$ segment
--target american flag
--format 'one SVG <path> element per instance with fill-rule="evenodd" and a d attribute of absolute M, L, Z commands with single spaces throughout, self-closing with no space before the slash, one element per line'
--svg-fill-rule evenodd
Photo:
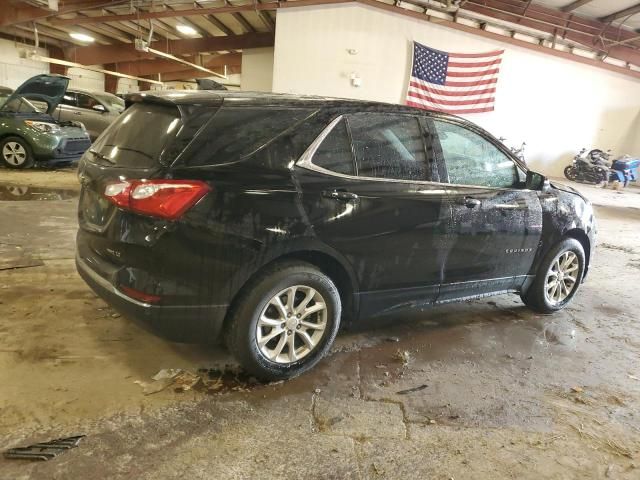
<path fill-rule="evenodd" d="M 495 95 L 498 76 L 504 50 L 500 50 L 483 53 L 457 54 L 436 50 L 414 42 L 413 64 L 407 92 L 406 103 L 411 106 L 456 114 L 467 114 L 494 111 Z"/>

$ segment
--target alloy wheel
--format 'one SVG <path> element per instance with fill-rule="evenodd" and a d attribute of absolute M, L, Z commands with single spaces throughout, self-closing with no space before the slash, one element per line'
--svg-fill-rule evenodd
<path fill-rule="evenodd" d="M 20 166 L 25 162 L 27 158 L 27 154 L 26 150 L 20 143 L 16 142 L 7 142 L 4 146 L 2 150 L 2 154 L 5 161 L 10 164 L 16 166 Z"/>
<path fill-rule="evenodd" d="M 318 347 L 327 326 L 328 315 L 326 302 L 320 293 L 312 287 L 301 285 L 295 285 L 281 291 L 271 298 L 262 311 L 258 320 L 256 330 L 256 340 L 260 352 L 269 361 L 281 364 L 286 364 L 298 361 L 305 357 Z"/>
<path fill-rule="evenodd" d="M 577 278 L 579 270 L 579 260 L 577 255 L 572 251 L 565 251 L 558 256 L 551 265 L 546 277 L 545 286 L 545 294 L 547 301 L 553 305 L 557 305 L 565 301 L 571 295 L 577 284 Z"/>

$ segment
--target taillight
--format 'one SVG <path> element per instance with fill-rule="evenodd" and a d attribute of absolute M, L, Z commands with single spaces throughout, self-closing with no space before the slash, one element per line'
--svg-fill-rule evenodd
<path fill-rule="evenodd" d="M 178 218 L 212 189 L 202 181 L 163 179 L 155 180 L 134 180 L 111 183 L 106 186 L 104 194 L 106 198 L 119 207 L 141 214 L 173 220 Z"/>

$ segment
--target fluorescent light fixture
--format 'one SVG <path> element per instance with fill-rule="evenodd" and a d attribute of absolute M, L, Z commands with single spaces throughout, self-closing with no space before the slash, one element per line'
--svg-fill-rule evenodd
<path fill-rule="evenodd" d="M 70 37 L 79 41 L 86 42 L 94 42 L 95 38 L 89 35 L 87 35 L 82 33 L 74 32 L 69 33 Z"/>
<path fill-rule="evenodd" d="M 28 56 L 33 60 L 45 62 L 53 64 L 63 65 L 63 66 L 80 68 L 86 70 L 98 72 L 118 77 L 131 79 L 163 86 L 163 82 L 146 78 L 138 77 L 103 69 L 93 66 L 89 66 L 77 63 L 56 59 L 49 57 L 40 56 L 36 54 L 32 54 Z"/>
<path fill-rule="evenodd" d="M 178 31 L 183 34 L 188 35 L 197 35 L 198 32 L 193 28 L 191 26 L 179 24 L 176 27 L 177 31 Z"/>

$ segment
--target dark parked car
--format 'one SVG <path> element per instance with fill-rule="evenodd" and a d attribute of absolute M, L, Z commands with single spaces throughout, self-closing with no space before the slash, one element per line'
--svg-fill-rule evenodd
<path fill-rule="evenodd" d="M 164 93 L 129 96 L 128 107 L 82 158 L 78 171 L 83 186 L 80 198 L 77 271 L 99 295 L 131 317 L 141 319 L 170 338 L 183 341 L 212 341 L 223 333 L 230 350 L 250 373 L 266 379 L 290 377 L 313 367 L 330 348 L 340 323 L 363 321 L 429 305 L 503 293 L 518 293 L 531 308 L 546 314 L 562 308 L 572 299 L 586 274 L 595 244 L 595 220 L 590 202 L 570 188 L 551 184 L 541 175 L 528 170 L 495 138 L 467 121 L 452 116 L 395 105 L 321 98 L 227 92 Z"/>

